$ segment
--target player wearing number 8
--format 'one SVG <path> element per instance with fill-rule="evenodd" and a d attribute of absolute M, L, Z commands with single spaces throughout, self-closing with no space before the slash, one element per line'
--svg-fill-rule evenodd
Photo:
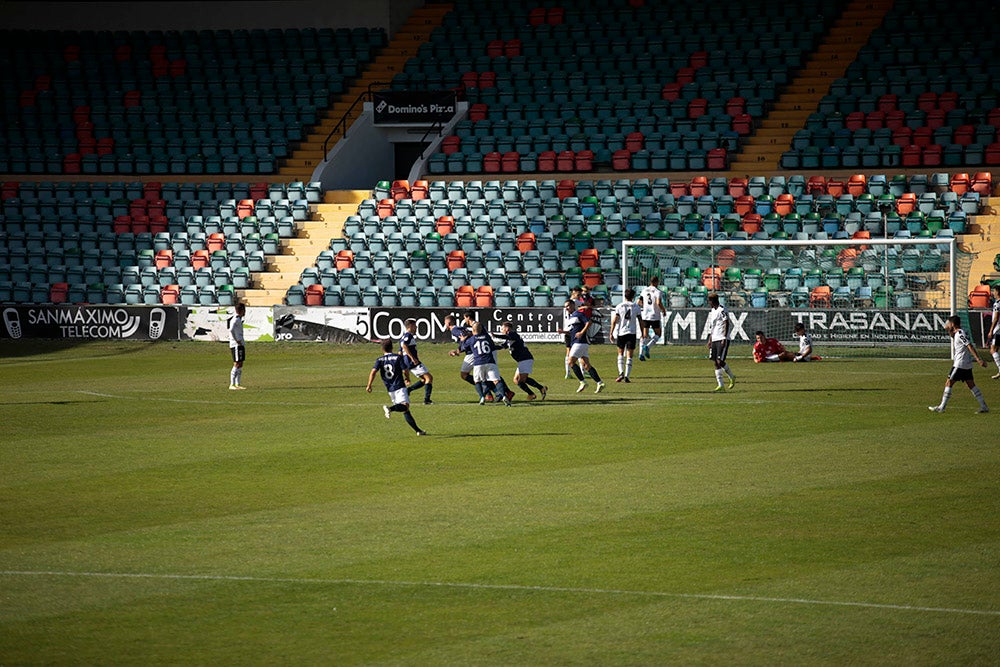
<path fill-rule="evenodd" d="M 390 418 L 392 412 L 402 412 L 406 421 L 419 437 L 427 434 L 417 426 L 409 408 L 409 392 L 406 384 L 409 377 L 409 360 L 402 355 L 393 353 L 393 343 L 390 339 L 382 343 L 383 355 L 378 358 L 370 372 L 366 388 L 367 393 L 371 393 L 374 380 L 376 376 L 380 376 L 389 395 L 392 406 L 383 405 L 383 409 L 386 420 Z"/>

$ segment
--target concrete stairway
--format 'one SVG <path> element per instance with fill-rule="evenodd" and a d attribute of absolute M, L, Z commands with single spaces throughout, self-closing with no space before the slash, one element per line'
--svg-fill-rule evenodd
<path fill-rule="evenodd" d="M 249 306 L 268 306 L 282 303 L 289 286 L 298 282 L 302 269 L 315 265 L 317 256 L 324 250 L 329 249 L 330 238 L 342 236 L 345 218 L 356 211 L 359 203 L 371 194 L 367 191 L 331 191 L 326 193 L 324 202 L 311 206 L 311 219 L 302 223 L 296 237 L 283 240 L 280 254 L 269 256 L 267 272 L 255 274 L 253 289 L 238 290 L 238 297 Z"/>
<path fill-rule="evenodd" d="M 835 79 L 843 77 L 849 64 L 856 59 L 858 51 L 868 40 L 874 29 L 878 27 L 893 4 L 893 0 L 852 0 L 817 50 L 813 53 L 795 79 L 790 82 L 785 91 L 776 101 L 772 110 L 762 121 L 755 134 L 746 140 L 742 151 L 730 164 L 730 174 L 738 176 L 779 170 L 781 154 L 790 148 L 794 133 L 803 128 L 809 115 L 816 111 L 819 102 Z"/>
<path fill-rule="evenodd" d="M 331 132 L 344 117 L 348 115 L 347 128 L 363 111 L 361 102 L 351 108 L 359 97 L 367 92 L 369 85 L 376 83 L 389 83 L 395 74 L 402 71 L 407 60 L 415 56 L 420 45 L 428 41 L 434 28 L 440 26 L 443 18 L 453 7 L 449 4 L 429 4 L 415 10 L 406 23 L 393 36 L 390 42 L 336 103 L 322 114 L 319 122 L 303 140 L 299 146 L 280 167 L 277 174 L 271 178 L 275 181 L 309 181 L 316 166 L 324 159 L 323 144 Z M 331 139 L 331 146 L 338 140 L 336 136 Z"/>

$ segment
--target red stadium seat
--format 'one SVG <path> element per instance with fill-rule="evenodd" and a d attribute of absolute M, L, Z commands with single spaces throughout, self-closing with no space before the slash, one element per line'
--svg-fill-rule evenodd
<path fill-rule="evenodd" d="M 475 306 L 476 294 L 475 288 L 470 285 L 461 285 L 456 289 L 455 296 L 455 306 L 459 308 L 471 308 Z"/>
<path fill-rule="evenodd" d="M 526 232 L 519 234 L 516 241 L 519 252 L 524 253 L 530 250 L 536 249 L 536 242 L 537 240 L 535 234 L 530 232 Z"/>
<path fill-rule="evenodd" d="M 474 298 L 474 306 L 477 308 L 486 308 L 494 306 L 494 291 L 492 286 L 488 285 L 483 285 L 476 288 Z"/>
<path fill-rule="evenodd" d="M 466 256 L 464 250 L 453 250 L 448 253 L 447 258 L 447 267 L 449 271 L 452 271 L 459 268 L 464 268 Z"/>
<path fill-rule="evenodd" d="M 436 222 L 436 232 L 442 236 L 451 233 L 453 233 L 455 229 L 455 221 L 453 216 L 449 215 L 445 215 L 438 218 Z"/>

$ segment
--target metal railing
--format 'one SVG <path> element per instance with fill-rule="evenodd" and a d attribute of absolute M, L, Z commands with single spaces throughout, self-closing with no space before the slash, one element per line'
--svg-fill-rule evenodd
<path fill-rule="evenodd" d="M 331 139 L 339 133 L 341 138 L 345 137 L 349 125 L 348 121 L 358 104 L 371 101 L 374 90 L 377 87 L 383 88 L 391 85 L 391 82 L 376 81 L 369 84 L 366 91 L 358 96 L 351 105 L 324 140 L 323 147 L 324 161 L 329 152 Z"/>

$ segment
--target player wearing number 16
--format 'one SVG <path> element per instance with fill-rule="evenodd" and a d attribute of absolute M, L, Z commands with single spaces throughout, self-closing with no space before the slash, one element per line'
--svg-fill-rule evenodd
<path fill-rule="evenodd" d="M 409 378 L 409 360 L 402 355 L 393 353 L 393 343 L 390 339 L 382 343 L 383 355 L 376 359 L 374 366 L 370 372 L 366 388 L 367 393 L 371 393 L 374 380 L 376 376 L 380 376 L 389 395 L 392 406 L 382 405 L 386 420 L 390 418 L 392 412 L 402 412 L 406 421 L 419 437 L 427 434 L 417 426 L 409 408 L 409 392 L 407 386 L 407 382 Z"/>

